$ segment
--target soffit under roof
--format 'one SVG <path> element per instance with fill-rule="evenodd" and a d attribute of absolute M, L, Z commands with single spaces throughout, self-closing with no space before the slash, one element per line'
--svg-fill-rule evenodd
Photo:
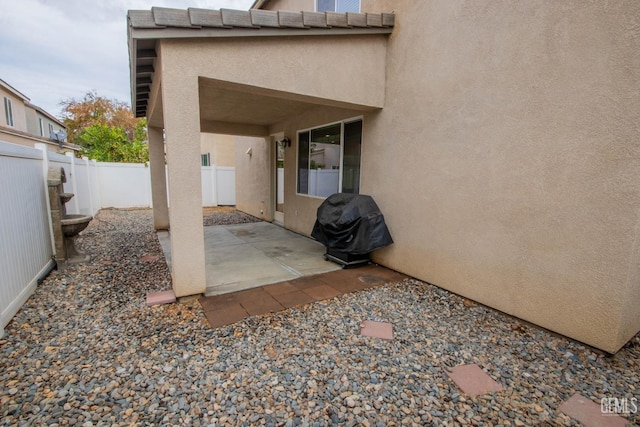
<path fill-rule="evenodd" d="M 340 108 L 352 111 L 368 111 L 374 108 L 337 101 L 317 98 L 239 84 L 201 77 L 199 81 L 199 103 L 201 131 L 206 132 L 261 136 L 268 135 L 270 125 L 283 121 L 292 116 L 297 115 L 318 107 L 327 107 Z"/>
<path fill-rule="evenodd" d="M 275 96 L 251 93 L 220 87 L 200 85 L 200 115 L 202 121 L 218 121 L 232 123 L 249 123 L 253 125 L 266 126 L 281 121 L 294 114 L 302 112 L 314 107 L 313 103 L 279 98 Z"/>
<path fill-rule="evenodd" d="M 273 11 L 254 9 L 247 11 L 226 9 L 216 10 L 190 8 L 186 10 L 154 7 L 150 10 L 129 10 L 128 15 L 129 50 L 131 75 L 132 108 L 137 118 L 148 115 L 149 102 L 156 64 L 156 41 L 160 39 L 191 38 L 242 37 L 305 36 L 379 34 L 391 34 L 395 21 L 395 15 L 390 13 L 373 14 L 369 13 L 354 13 Z M 236 101 L 235 108 L 250 109 L 257 114 L 256 120 L 263 121 L 266 113 L 250 106 L 239 106 Z M 230 92 L 216 94 L 230 103 L 229 97 Z M 257 105 L 268 100 L 263 97 L 259 99 L 253 99 Z M 292 102 L 290 107 L 294 112 L 296 107 L 303 107 Z M 201 112 L 214 111 L 205 107 Z M 243 94 L 244 98 L 251 98 L 250 94 Z M 277 114 L 277 107 L 274 112 L 269 114 Z"/>

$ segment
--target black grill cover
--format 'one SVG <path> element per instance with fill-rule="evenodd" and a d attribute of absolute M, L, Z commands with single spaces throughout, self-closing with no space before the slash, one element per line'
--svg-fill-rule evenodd
<path fill-rule="evenodd" d="M 321 204 L 317 211 L 317 218 L 311 236 L 328 248 L 355 255 L 366 254 L 394 243 L 385 224 L 384 218 L 378 207 L 371 196 L 354 194 L 338 193 L 330 196 Z"/>

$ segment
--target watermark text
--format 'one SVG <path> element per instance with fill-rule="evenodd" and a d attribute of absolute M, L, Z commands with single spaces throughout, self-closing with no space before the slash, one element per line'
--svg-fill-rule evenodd
<path fill-rule="evenodd" d="M 600 401 L 600 407 L 602 415 L 634 414 L 638 412 L 638 399 L 634 397 L 629 398 L 625 397 L 620 398 L 616 397 L 603 397 Z"/>

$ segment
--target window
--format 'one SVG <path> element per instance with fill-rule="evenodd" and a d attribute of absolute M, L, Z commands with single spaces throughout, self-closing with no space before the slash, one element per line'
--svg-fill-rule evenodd
<path fill-rule="evenodd" d="M 40 136 L 45 136 L 44 129 L 44 122 L 42 118 L 38 118 L 39 124 L 39 128 Z"/>
<path fill-rule="evenodd" d="M 54 137 L 54 129 L 52 124 L 50 122 L 48 125 L 49 135 L 49 137 L 53 139 Z"/>
<path fill-rule="evenodd" d="M 327 197 L 338 192 L 359 194 L 362 130 L 362 120 L 347 121 L 298 132 L 298 154 L 297 193 L 321 197 Z"/>
<path fill-rule="evenodd" d="M 343 13 L 346 12 L 360 12 L 360 0 L 316 0 L 316 10 L 319 12 L 323 12 L 330 11 Z"/>
<path fill-rule="evenodd" d="M 11 127 L 15 126 L 14 125 L 14 124 L 11 99 L 5 97 L 4 100 L 5 114 L 6 124 Z"/>
<path fill-rule="evenodd" d="M 211 166 L 210 159 L 210 153 L 203 153 L 205 154 L 201 154 L 201 166 Z"/>

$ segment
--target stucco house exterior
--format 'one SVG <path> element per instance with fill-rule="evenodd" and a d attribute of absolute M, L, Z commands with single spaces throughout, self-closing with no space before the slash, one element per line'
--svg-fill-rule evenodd
<path fill-rule="evenodd" d="M 128 12 L 128 27 L 133 105 L 137 115 L 148 118 L 155 228 L 171 228 L 173 287 L 178 297 L 200 293 L 206 289 L 200 195 L 200 132 L 254 137 L 236 146 L 238 208 L 268 220 L 278 219 L 286 228 L 308 236 L 327 190 L 371 194 L 382 210 L 395 243 L 372 254 L 376 262 L 556 332 L 613 353 L 640 330 L 640 28 L 635 24 L 640 8 L 638 1 L 584 2 L 580 0 L 523 2 L 424 0 L 313 1 L 256 1 L 251 11 L 155 8 Z M 284 203 L 276 203 L 276 165 L 284 163 Z M 163 128 L 165 132 L 171 210 L 166 205 Z M 357 6 L 358 12 L 340 11 Z"/>
<path fill-rule="evenodd" d="M 0 79 L 0 98 L 2 102 L 0 108 L 0 135 L 4 141 L 27 146 L 32 146 L 36 143 L 44 143 L 50 151 L 77 151 L 81 147 L 67 143 L 65 139 L 58 141 L 51 138 L 52 133 L 62 131 L 66 132 L 66 128 L 62 122 L 41 108 L 31 103 L 29 98 L 6 82 Z"/>

